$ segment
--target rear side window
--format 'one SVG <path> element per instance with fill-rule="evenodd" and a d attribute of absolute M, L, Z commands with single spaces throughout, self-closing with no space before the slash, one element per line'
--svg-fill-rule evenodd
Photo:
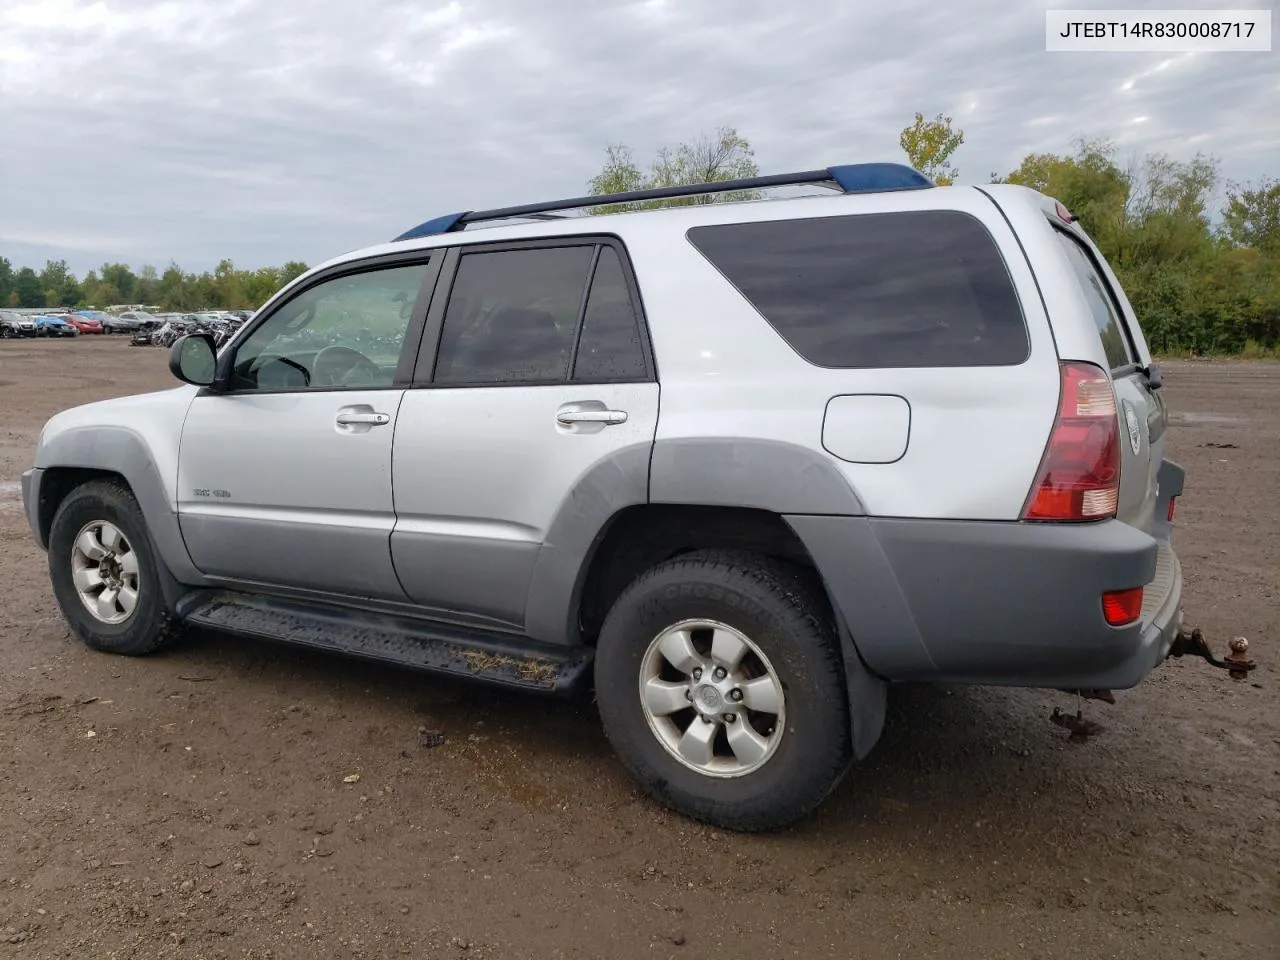
<path fill-rule="evenodd" d="M 436 382 L 484 384 L 561 382 L 568 378 L 570 357 L 594 251 L 590 245 L 475 253 L 462 254 L 447 307 L 435 377 Z"/>
<path fill-rule="evenodd" d="M 1024 317 L 1008 271 L 991 235 L 977 219 L 955 211 L 912 211 L 907 212 L 694 227 L 687 233 L 691 242 L 753 305 L 798 354 L 809 362 L 827 368 L 953 367 L 1019 364 L 1029 355 L 1029 341 Z"/>
<path fill-rule="evenodd" d="M 618 254 L 612 247 L 602 246 L 588 297 L 573 375 L 576 381 L 605 381 L 640 379 L 645 376 L 646 368 L 635 309 Z"/>
<path fill-rule="evenodd" d="M 1132 364 L 1134 359 L 1122 327 L 1120 313 L 1105 282 L 1087 250 L 1078 242 L 1063 231 L 1055 228 L 1054 232 L 1063 248 L 1086 301 L 1099 334 L 1109 364 L 1113 370 Z"/>

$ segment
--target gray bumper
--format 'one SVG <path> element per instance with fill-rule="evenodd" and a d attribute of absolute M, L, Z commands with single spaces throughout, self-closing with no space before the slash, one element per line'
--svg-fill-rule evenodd
<path fill-rule="evenodd" d="M 868 667 L 885 678 L 1057 688 L 1124 689 L 1136 685 L 1164 659 L 1181 623 L 1182 570 L 1169 544 L 1167 523 L 1158 524 L 1153 536 L 1119 521 L 1075 525 L 788 515 L 788 522 L 808 548 Z M 1103 592 L 1145 586 L 1143 615 L 1137 623 L 1117 628 L 1106 624 L 1100 603 Z M 1162 473 L 1160 518 L 1170 497 L 1181 492 L 1181 469 L 1171 464 Z"/>
<path fill-rule="evenodd" d="M 21 490 L 24 507 L 28 521 L 38 545 L 43 549 L 47 549 L 47 545 L 44 541 L 42 534 L 39 516 L 40 490 L 43 470 L 39 468 L 33 468 L 24 472 L 21 477 Z"/>

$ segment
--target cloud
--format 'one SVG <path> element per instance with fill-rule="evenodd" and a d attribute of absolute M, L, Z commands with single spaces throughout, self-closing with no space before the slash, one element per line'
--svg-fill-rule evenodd
<path fill-rule="evenodd" d="M 316 4 L 295 0 L 9 0 L 0 13 L 0 251 L 19 264 L 63 256 L 80 272 L 111 258 L 206 269 L 225 256 L 246 267 L 298 258 L 311 262 L 388 237 L 432 215 L 582 193 L 608 142 L 627 142 L 643 160 L 659 146 L 732 124 L 753 143 L 762 172 L 900 157 L 896 136 L 915 111 L 952 114 L 967 138 L 954 159 L 964 179 L 983 183 L 990 172 L 1011 170 L 1028 151 L 1066 151 L 1077 134 L 1107 135 L 1128 151 L 1212 152 L 1230 177 L 1248 179 L 1271 173 L 1280 150 L 1280 95 L 1271 54 L 1046 54 L 1042 6 L 982 0 L 881 5 L 745 0 L 720 5 L 682 0 L 465 0 L 364 0 Z"/>

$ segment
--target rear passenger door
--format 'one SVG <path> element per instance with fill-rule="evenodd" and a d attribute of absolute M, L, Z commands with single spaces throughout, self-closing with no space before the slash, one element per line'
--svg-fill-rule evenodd
<path fill-rule="evenodd" d="M 1152 531 L 1158 499 L 1156 489 L 1158 472 L 1164 456 L 1165 412 L 1163 402 L 1151 387 L 1139 357 L 1135 338 L 1125 322 L 1125 315 L 1101 265 L 1088 245 L 1065 230 L 1055 226 L 1054 230 L 1092 314 L 1113 377 L 1118 407 L 1122 461 L 1117 518 L 1147 532 Z"/>
<path fill-rule="evenodd" d="M 392 475 L 397 520 L 391 539 L 394 568 L 411 600 L 430 609 L 523 626 L 530 579 L 550 526 L 584 474 L 603 461 L 652 443 L 657 423 L 659 390 L 638 296 L 622 244 L 614 238 L 574 238 L 569 240 L 474 246 L 451 250 L 429 315 L 412 387 L 405 395 L 396 429 Z"/>

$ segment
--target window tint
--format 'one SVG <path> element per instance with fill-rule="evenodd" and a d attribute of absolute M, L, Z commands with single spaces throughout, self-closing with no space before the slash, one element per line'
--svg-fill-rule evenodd
<path fill-rule="evenodd" d="M 231 385 L 235 389 L 290 390 L 391 387 L 415 303 L 427 270 L 425 263 L 338 277 L 311 287 L 285 303 L 244 339 L 237 348 Z"/>
<path fill-rule="evenodd" d="M 614 380 L 643 378 L 646 371 L 636 315 L 619 256 L 612 247 L 602 246 L 589 293 L 574 371 L 574 378 L 578 380 Z"/>
<path fill-rule="evenodd" d="M 1063 247 L 1087 303 L 1100 336 L 1109 365 L 1114 369 L 1130 364 L 1134 359 L 1131 353 L 1121 325 L 1120 315 L 1101 276 L 1095 267 L 1087 250 L 1064 232 L 1054 228 L 1054 232 Z"/>
<path fill-rule="evenodd" d="M 1029 341 L 1019 302 L 996 244 L 981 223 L 968 215 L 949 211 L 924 211 L 695 227 L 688 232 L 689 240 L 723 273 L 801 356 L 815 365 L 840 368 L 1003 365 L 1020 363 L 1028 357 Z"/>
<path fill-rule="evenodd" d="M 434 378 L 437 383 L 527 383 L 565 381 L 593 250 L 591 245 L 490 252 L 465 253 L 461 256 L 446 311 Z"/>

